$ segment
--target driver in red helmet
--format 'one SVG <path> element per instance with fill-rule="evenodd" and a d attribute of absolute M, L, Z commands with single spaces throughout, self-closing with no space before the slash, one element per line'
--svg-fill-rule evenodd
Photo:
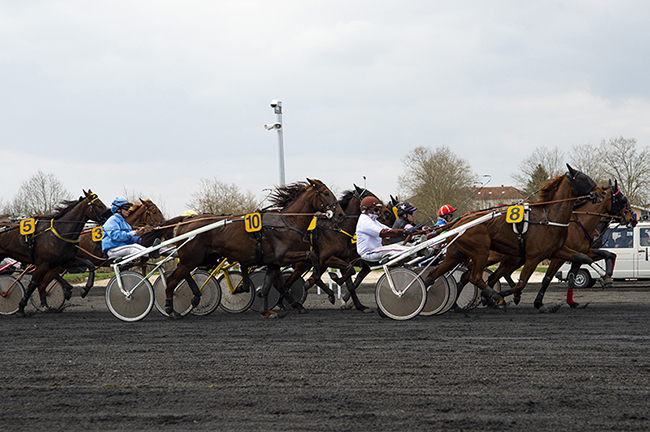
<path fill-rule="evenodd" d="M 356 232 L 357 241 L 356 246 L 359 255 L 364 261 L 376 262 L 380 261 L 382 257 L 396 250 L 403 250 L 403 248 L 393 248 L 387 247 L 381 248 L 382 244 L 382 238 L 387 237 L 405 237 L 405 229 L 392 229 L 385 225 L 377 221 L 378 216 L 381 209 L 381 204 L 377 198 L 373 197 L 366 197 L 361 202 L 360 206 L 362 213 L 357 221 Z"/>
<path fill-rule="evenodd" d="M 451 206 L 446 204 L 441 207 L 438 212 L 439 219 L 437 221 L 434 226 L 441 226 L 446 224 L 453 220 L 456 209 Z"/>

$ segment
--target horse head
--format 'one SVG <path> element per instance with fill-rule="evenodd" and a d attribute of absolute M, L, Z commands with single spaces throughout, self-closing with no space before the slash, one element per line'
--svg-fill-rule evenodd
<path fill-rule="evenodd" d="M 143 226 L 153 226 L 160 225 L 164 220 L 162 213 L 155 203 L 154 203 L 149 199 L 144 200 L 139 198 L 141 204 L 135 205 L 132 209 L 132 213 L 129 217 L 133 216 L 133 223 L 129 222 L 132 226 L 138 225 Z"/>
<path fill-rule="evenodd" d="M 87 204 L 86 212 L 85 215 L 87 219 L 92 220 L 98 223 L 103 223 L 107 219 L 106 214 L 110 211 L 106 206 L 99 198 L 96 194 L 94 194 L 90 189 L 87 191 L 83 189 L 84 197 L 80 197 L 80 201 L 85 200 Z"/>
<path fill-rule="evenodd" d="M 609 187 L 611 194 L 611 203 L 610 214 L 615 215 L 621 218 L 621 223 L 626 225 L 628 227 L 634 227 L 638 222 L 633 212 L 625 195 L 619 190 L 616 179 L 613 186 L 610 179 L 609 183 Z"/>
<path fill-rule="evenodd" d="M 362 199 L 368 196 L 371 196 L 377 199 L 381 204 L 381 208 L 377 220 L 381 223 L 390 227 L 392 226 L 397 218 L 396 214 L 390 206 L 384 205 L 381 199 L 377 195 L 366 189 L 358 187 L 356 184 L 353 184 L 355 188 L 355 198 L 359 201 L 356 203 L 357 209 L 356 215 L 362 213 L 359 206 Z"/>
<path fill-rule="evenodd" d="M 579 171 L 574 169 L 567 163 L 566 165 L 569 171 L 565 175 L 566 179 L 568 180 L 571 187 L 575 196 L 579 197 L 591 194 L 597 186 L 595 181 L 585 174 Z"/>
<path fill-rule="evenodd" d="M 345 214 L 336 197 L 324 183 L 319 180 L 306 178 L 314 191 L 313 201 L 312 203 L 314 208 L 328 215 L 328 217 L 336 222 L 340 222 L 345 219 Z"/>

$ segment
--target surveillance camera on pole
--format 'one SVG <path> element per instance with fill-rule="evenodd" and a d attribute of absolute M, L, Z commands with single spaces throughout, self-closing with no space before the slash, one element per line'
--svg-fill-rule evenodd
<path fill-rule="evenodd" d="M 284 186 L 285 184 L 284 152 L 283 145 L 282 112 L 282 101 L 275 99 L 271 101 L 270 105 L 274 110 L 275 115 L 276 113 L 276 122 L 272 124 L 265 124 L 264 126 L 267 131 L 274 130 L 278 131 L 279 162 L 280 178 L 280 185 Z"/>

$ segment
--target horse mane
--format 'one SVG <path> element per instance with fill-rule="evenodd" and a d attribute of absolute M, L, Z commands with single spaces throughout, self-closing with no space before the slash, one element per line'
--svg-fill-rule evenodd
<path fill-rule="evenodd" d="M 552 200 L 559 188 L 561 183 L 565 176 L 564 175 L 560 175 L 545 183 L 538 192 L 539 197 L 536 202 L 544 202 Z"/>
<path fill-rule="evenodd" d="M 57 207 L 52 214 L 48 215 L 35 215 L 35 219 L 59 219 L 70 211 L 86 197 L 81 197 L 77 200 L 67 200 L 61 201 Z"/>
<path fill-rule="evenodd" d="M 271 194 L 268 199 L 272 205 L 279 208 L 283 208 L 287 206 L 297 198 L 310 185 L 306 182 L 299 181 L 288 185 L 282 186 L 277 186 L 275 190 Z"/>

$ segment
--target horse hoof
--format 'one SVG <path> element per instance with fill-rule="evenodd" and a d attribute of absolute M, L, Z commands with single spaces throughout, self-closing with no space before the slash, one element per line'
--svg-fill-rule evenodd
<path fill-rule="evenodd" d="M 361 308 L 357 308 L 358 311 L 365 313 L 370 313 L 374 312 L 369 308 L 371 307 L 363 306 Z"/>
<path fill-rule="evenodd" d="M 27 316 L 27 315 L 24 310 L 20 310 L 19 308 L 19 310 L 15 312 L 15 315 L 20 318 L 26 318 Z"/>
<path fill-rule="evenodd" d="M 72 292 L 69 290 L 65 290 L 64 293 L 64 298 L 66 301 L 71 299 L 72 295 Z"/>
<path fill-rule="evenodd" d="M 570 308 L 575 309 L 579 308 L 579 303 L 575 302 L 571 303 L 568 303 L 570 307 Z"/>
<path fill-rule="evenodd" d="M 261 317 L 265 319 L 274 319 L 278 318 L 278 314 L 276 312 L 269 310 L 267 310 L 267 311 L 261 314 Z"/>
<path fill-rule="evenodd" d="M 348 301 L 344 302 L 342 301 L 341 309 L 343 310 L 347 310 L 352 308 L 354 305 L 353 301 L 350 298 Z"/>
<path fill-rule="evenodd" d="M 175 320 L 181 319 L 182 317 L 183 316 L 175 311 L 172 311 L 172 312 L 168 314 L 169 318 Z"/>
<path fill-rule="evenodd" d="M 86 288 L 82 289 L 80 294 L 81 298 L 85 298 L 88 294 L 90 290 L 90 288 Z"/>
<path fill-rule="evenodd" d="M 308 312 L 308 310 L 303 307 L 303 308 L 298 309 L 298 313 L 301 314 L 307 314 Z"/>
<path fill-rule="evenodd" d="M 513 296 L 513 300 L 516 306 L 517 305 L 520 303 L 521 299 L 521 294 L 519 293 L 515 293 Z"/>
<path fill-rule="evenodd" d="M 201 298 L 200 296 L 194 296 L 192 299 L 191 304 L 193 308 L 195 308 L 199 305 Z"/>
<path fill-rule="evenodd" d="M 334 295 L 330 295 L 331 296 L 328 296 L 329 301 L 333 306 L 335 303 L 335 297 Z"/>

